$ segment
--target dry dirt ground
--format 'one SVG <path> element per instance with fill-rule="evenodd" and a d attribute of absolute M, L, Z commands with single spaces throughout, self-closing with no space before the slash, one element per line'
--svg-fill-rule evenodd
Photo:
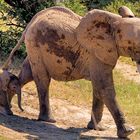
<path fill-rule="evenodd" d="M 42 122 L 36 120 L 39 112 L 38 111 L 38 100 L 35 86 L 33 82 L 32 82 L 28 84 L 23 88 L 23 98 L 22 105 L 23 103 L 24 112 L 21 112 L 18 108 L 16 104 L 12 104 L 13 106 L 13 111 L 15 115 L 13 116 L 6 116 L 0 115 L 0 135 L 12 140 L 84 140 L 99 139 L 118 140 L 117 136 L 116 135 L 116 130 L 115 125 L 110 115 L 110 114 L 106 108 L 105 106 L 104 113 L 102 124 L 108 129 L 102 131 L 87 130 L 86 127 L 87 124 L 90 119 L 90 110 L 92 109 L 84 106 L 75 106 L 65 100 L 55 99 L 57 98 L 52 98 L 51 101 L 52 112 L 57 122 L 57 123 L 54 124 Z M 135 71 L 135 69 L 128 65 L 119 62 L 119 63 L 116 68 L 131 80 L 133 80 L 137 82 L 140 82 L 140 78 L 138 81 L 138 75 Z"/>

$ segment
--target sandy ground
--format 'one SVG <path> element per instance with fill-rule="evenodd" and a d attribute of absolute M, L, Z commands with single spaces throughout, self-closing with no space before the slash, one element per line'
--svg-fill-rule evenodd
<path fill-rule="evenodd" d="M 38 114 L 38 109 L 35 109 L 36 105 L 32 107 L 29 105 L 29 100 L 33 103 L 38 98 L 33 95 L 28 95 L 28 98 L 25 99 L 25 94 L 27 94 L 28 93 L 24 93 L 24 101 L 23 106 L 24 108 L 24 112 L 20 112 L 15 104 L 14 106 L 13 104 L 13 112 L 16 114 L 13 116 L 6 116 L 0 115 L 0 134 L 14 140 L 45 140 L 80 140 L 92 138 L 97 139 L 97 138 L 110 139 L 117 139 L 115 125 L 109 113 L 105 107 L 105 109 L 104 113 L 103 120 L 102 122 L 107 129 L 105 131 L 101 131 L 87 130 L 86 127 L 87 124 L 90 119 L 90 109 L 82 106 L 80 107 L 72 105 L 66 101 L 64 101 L 55 98 L 51 99 L 52 107 L 52 111 L 56 120 L 58 122 L 54 124 L 36 121 L 35 119 L 37 118 Z M 26 105 L 24 102 L 28 102 Z M 32 84 L 34 83 L 29 83 Z"/>
<path fill-rule="evenodd" d="M 115 68 L 116 69 L 122 73 L 124 77 L 128 79 L 129 80 L 131 80 L 139 84 L 140 84 L 140 75 L 137 71 L 136 73 L 137 69 L 136 66 L 128 65 L 130 64 L 125 64 L 119 61 L 118 62 Z"/>
<path fill-rule="evenodd" d="M 107 128 L 105 131 L 97 131 L 85 129 L 87 124 L 90 119 L 90 112 L 91 108 L 88 108 L 84 106 L 75 106 L 65 100 L 55 99 L 57 98 L 52 98 L 51 101 L 52 112 L 57 122 L 54 124 L 43 122 L 38 121 L 36 120 L 38 116 L 39 111 L 38 106 L 38 99 L 35 86 L 33 82 L 32 82 L 28 84 L 23 88 L 23 100 L 22 105 L 23 103 L 24 112 L 21 112 L 18 108 L 16 104 L 13 104 L 13 111 L 15 115 L 13 116 L 6 116 L 0 115 L 0 135 L 12 140 L 89 140 L 93 139 L 114 140 L 119 140 L 116 135 L 116 128 L 111 116 L 105 106 L 104 111 L 104 112 L 102 124 Z M 137 82 L 140 82 L 138 75 L 135 71 L 135 69 L 128 65 L 119 62 L 116 67 L 119 71 L 123 73 L 127 78 L 128 76 L 129 80 L 133 80 Z"/>

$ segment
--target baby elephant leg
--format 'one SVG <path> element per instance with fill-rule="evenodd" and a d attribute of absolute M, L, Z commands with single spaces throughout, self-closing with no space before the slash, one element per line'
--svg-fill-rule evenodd
<path fill-rule="evenodd" d="M 0 113 L 6 115 L 13 115 L 13 113 L 10 108 L 10 105 L 8 99 L 7 93 L 4 91 L 0 91 Z"/>

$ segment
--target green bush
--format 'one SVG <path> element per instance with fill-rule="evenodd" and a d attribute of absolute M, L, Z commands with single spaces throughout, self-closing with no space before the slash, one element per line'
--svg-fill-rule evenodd
<path fill-rule="evenodd" d="M 101 9 L 109 11 L 114 13 L 118 13 L 118 9 L 119 7 L 124 5 L 128 7 L 133 11 L 136 16 L 140 16 L 140 8 L 139 10 L 140 4 L 140 0 L 81 0 L 81 2 L 82 2 L 86 5 L 88 9 L 92 9 L 96 8 L 97 9 Z"/>
<path fill-rule="evenodd" d="M 87 10 L 86 6 L 82 4 L 80 0 L 65 0 L 65 2 L 57 4 L 60 6 L 63 6 L 69 8 L 70 9 L 79 15 L 83 16 L 87 11 Z"/>
<path fill-rule="evenodd" d="M 104 6 L 109 5 L 112 2 L 112 0 L 81 0 L 81 2 L 83 2 L 87 7 L 90 10 L 90 9 L 95 9 L 96 8 L 96 9 L 102 9 Z M 114 1 L 114 0 L 113 1 Z"/>
<path fill-rule="evenodd" d="M 7 56 L 15 45 L 21 36 L 22 31 L 24 30 L 27 24 L 36 13 L 41 10 L 54 5 L 55 4 L 51 1 L 53 0 L 44 0 L 40 1 L 36 0 L 28 0 L 24 1 L 18 0 L 11 1 L 13 0 L 0 0 L 0 25 L 1 23 L 0 30 L 0 56 L 3 57 Z M 22 47 L 16 52 L 16 56 L 21 57 L 25 57 L 26 53 L 25 52 L 25 47 L 23 44 Z M 5 1 L 9 3 L 8 4 L 6 3 L 5 2 Z"/>
<path fill-rule="evenodd" d="M 17 41 L 19 36 L 21 36 L 21 32 L 13 30 L 9 30 L 11 29 L 8 30 L 4 32 L 0 31 L 0 56 L 3 57 L 7 56 L 9 54 L 13 47 L 13 45 L 16 45 Z M 20 59 L 21 55 L 23 57 L 25 57 L 26 53 L 25 55 L 25 48 L 23 44 L 21 48 L 19 48 L 21 49 L 17 51 L 16 54 Z"/>
<path fill-rule="evenodd" d="M 127 1 L 129 0 L 115 0 L 108 5 L 104 7 L 103 8 L 103 9 L 114 13 L 118 13 L 118 11 L 119 7 L 124 5 L 130 8 L 136 16 L 140 16 L 140 8 L 139 10 L 140 5 L 140 1 L 132 0 Z"/>

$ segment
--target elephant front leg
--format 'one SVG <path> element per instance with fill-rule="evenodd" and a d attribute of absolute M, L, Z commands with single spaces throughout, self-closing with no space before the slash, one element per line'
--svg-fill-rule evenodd
<path fill-rule="evenodd" d="M 50 78 L 47 77 L 41 78 L 38 74 L 37 78 L 35 75 L 34 79 L 37 86 L 38 93 L 39 99 L 39 103 L 40 111 L 38 120 L 45 121 L 49 122 L 54 123 L 55 121 L 52 116 L 51 113 L 50 105 L 49 96 L 49 90 Z"/>
<path fill-rule="evenodd" d="M 99 121 L 100 122 L 102 117 L 104 104 L 102 100 L 99 96 L 98 90 L 97 90 L 95 86 L 93 87 L 94 89 L 93 93 L 93 97 L 92 112 L 94 114 L 91 114 L 91 118 L 90 122 L 89 122 L 87 127 L 90 129 L 94 129 L 97 130 L 95 129 L 99 130 L 103 130 L 103 128 L 99 125 Z"/>
<path fill-rule="evenodd" d="M 119 107 L 115 97 L 114 94 L 115 92 L 113 87 L 109 87 L 109 88 L 104 89 L 106 90 L 102 90 L 102 95 L 101 95 L 105 104 L 109 110 L 113 117 L 116 125 L 117 127 L 117 133 L 118 137 L 122 138 L 126 138 L 129 135 L 134 131 L 134 129 L 126 125 L 125 121 L 124 116 Z"/>

